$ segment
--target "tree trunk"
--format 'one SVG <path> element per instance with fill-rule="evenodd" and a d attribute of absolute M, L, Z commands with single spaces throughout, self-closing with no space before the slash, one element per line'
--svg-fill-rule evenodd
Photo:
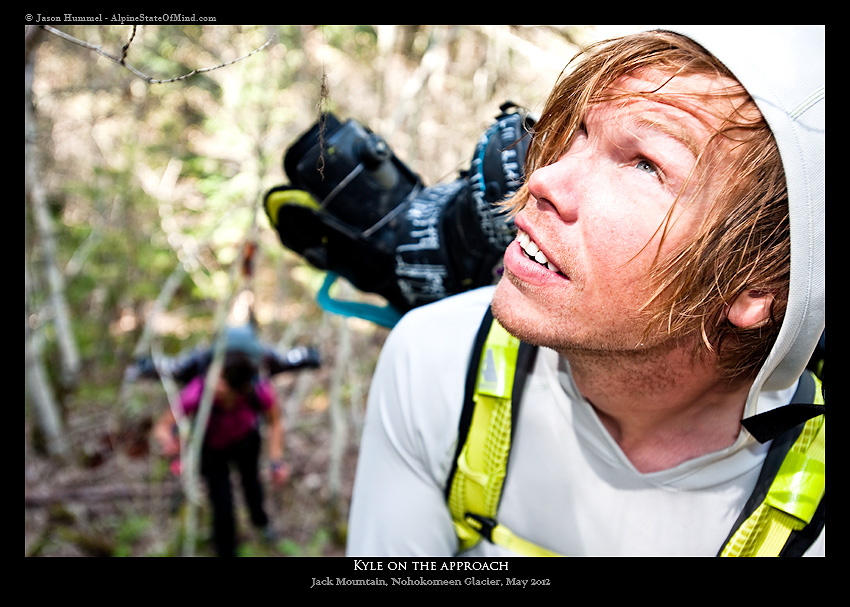
<path fill-rule="evenodd" d="M 68 445 L 65 431 L 56 401 L 43 366 L 41 352 L 40 341 L 31 329 L 28 310 L 30 306 L 30 289 L 29 270 L 25 263 L 25 386 L 26 398 L 33 408 L 37 426 L 42 433 L 44 437 L 48 454 L 55 457 L 64 458 L 68 455 Z"/>
<path fill-rule="evenodd" d="M 32 87 L 35 51 L 42 33 L 41 28 L 31 28 L 26 31 L 25 42 L 25 195 L 31 206 L 36 233 L 43 256 L 44 265 L 50 294 L 49 300 L 59 348 L 61 369 L 60 379 L 63 389 L 68 390 L 73 388 L 78 381 L 80 369 L 80 359 L 73 333 L 70 314 L 65 295 L 65 284 L 64 277 L 56 263 L 56 250 L 53 230 L 47 206 L 47 195 L 40 176 L 41 163 L 37 146 L 34 110 L 32 102 Z M 33 354 L 40 355 L 40 350 Z"/>

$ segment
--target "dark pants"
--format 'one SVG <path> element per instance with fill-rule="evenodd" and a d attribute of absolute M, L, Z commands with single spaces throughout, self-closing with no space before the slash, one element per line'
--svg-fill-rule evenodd
<path fill-rule="evenodd" d="M 269 521 L 263 506 L 263 489 L 259 479 L 260 436 L 258 431 L 254 431 L 238 442 L 223 449 L 203 448 L 201 460 L 201 472 L 207 484 L 213 517 L 213 538 L 217 556 L 236 556 L 236 528 L 233 495 L 230 477 L 230 465 L 234 464 L 239 472 L 242 487 L 252 523 L 259 528 L 265 527 Z"/>

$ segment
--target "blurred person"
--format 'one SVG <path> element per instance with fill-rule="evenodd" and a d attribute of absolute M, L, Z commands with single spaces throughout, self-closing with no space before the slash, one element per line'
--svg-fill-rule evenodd
<path fill-rule="evenodd" d="M 264 507 L 264 491 L 260 476 L 261 437 L 260 424 L 263 419 L 268 425 L 268 452 L 272 483 L 283 485 L 289 477 L 289 468 L 283 458 L 285 434 L 275 389 L 269 379 L 260 375 L 264 351 L 250 325 L 228 328 L 225 357 L 221 373 L 216 381 L 209 420 L 205 431 L 200 460 L 200 472 L 206 484 L 212 511 L 213 540 L 217 556 L 236 556 L 237 542 L 233 493 L 230 476 L 232 467 L 238 471 L 251 522 L 268 542 L 274 539 L 274 527 Z M 198 413 L 204 391 L 206 367 L 199 364 L 195 374 L 180 392 L 179 409 L 181 415 L 193 417 Z M 170 409 L 160 417 L 154 429 L 154 434 L 166 456 L 177 458 L 180 450 L 174 415 Z"/>

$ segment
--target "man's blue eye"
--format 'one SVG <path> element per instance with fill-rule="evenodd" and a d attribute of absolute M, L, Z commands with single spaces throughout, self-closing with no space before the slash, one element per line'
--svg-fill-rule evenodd
<path fill-rule="evenodd" d="M 639 170 L 648 172 L 652 174 L 656 174 L 657 170 L 655 166 L 650 162 L 646 160 L 639 160 L 636 166 Z"/>

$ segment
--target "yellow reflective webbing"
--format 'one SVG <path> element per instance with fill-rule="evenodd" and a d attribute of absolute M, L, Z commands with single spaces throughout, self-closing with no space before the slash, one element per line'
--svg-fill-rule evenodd
<path fill-rule="evenodd" d="M 474 396 L 475 407 L 467 437 L 457 461 L 457 471 L 453 479 L 448 502 L 459 540 L 459 553 L 468 550 L 480 541 L 482 524 L 467 514 L 472 513 L 491 519 L 495 517 L 506 472 L 511 436 L 511 397 L 520 342 L 504 330 L 497 322 L 493 320 L 482 352 Z M 525 555 L 554 556 L 554 554 L 516 536 L 506 527 L 496 524 L 491 533 L 491 541 L 516 553 Z"/>
<path fill-rule="evenodd" d="M 492 529 L 490 533 L 491 542 L 515 553 L 524 556 L 556 557 L 561 555 L 532 543 L 516 535 L 506 527 L 497 523 Z M 481 538 L 480 532 L 483 528 L 482 524 L 473 517 L 468 515 L 464 519 L 467 526 L 467 531 L 474 530 L 475 537 L 469 547 L 474 546 Z"/>
<path fill-rule="evenodd" d="M 502 525 L 496 525 L 492 532 L 492 540 L 494 544 L 501 546 L 517 554 L 525 556 L 556 557 L 561 555 L 541 547 L 515 535 L 507 528 Z"/>
<path fill-rule="evenodd" d="M 475 407 L 466 441 L 457 461 L 457 471 L 453 480 L 449 500 L 449 507 L 452 513 L 460 542 L 460 552 L 469 549 L 480 540 L 480 533 L 465 519 L 468 511 L 491 517 L 495 515 L 501 490 L 510 441 L 511 418 L 510 401 L 519 342 L 494 321 L 491 326 L 481 354 L 479 372 L 474 395 Z"/>
<path fill-rule="evenodd" d="M 792 531 L 801 529 L 810 522 L 825 492 L 825 416 L 821 415 L 807 421 L 800 435 L 789 451 L 768 491 L 765 500 L 734 534 L 722 551 L 720 556 L 741 557 L 764 556 L 778 556 Z M 815 377 L 816 387 L 815 404 L 824 405 L 820 381 Z"/>
<path fill-rule="evenodd" d="M 452 482 L 448 503 L 459 540 L 459 553 L 468 550 L 477 544 L 488 530 L 472 514 L 483 517 L 493 524 L 488 536 L 492 542 L 518 554 L 530 556 L 561 556 L 514 535 L 510 530 L 496 522 L 495 518 L 506 470 L 511 434 L 511 398 L 520 342 L 508 334 L 497 322 L 493 320 L 482 352 L 474 397 L 476 404 L 466 440 L 457 461 L 457 470 Z M 820 415 L 808 421 L 786 456 L 762 503 L 735 532 L 719 555 L 724 557 L 779 556 L 793 530 L 800 529 L 810 522 L 825 492 L 825 416 Z M 814 404 L 824 405 L 820 379 L 814 377 L 816 385 Z"/>

